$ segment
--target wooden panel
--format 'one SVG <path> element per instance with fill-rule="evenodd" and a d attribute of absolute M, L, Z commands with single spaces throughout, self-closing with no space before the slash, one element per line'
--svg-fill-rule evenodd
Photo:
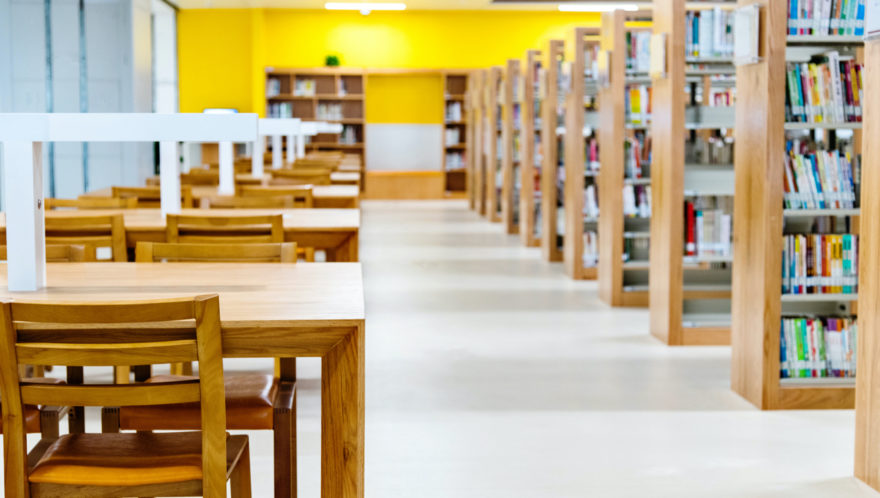
<path fill-rule="evenodd" d="M 524 80 L 523 101 L 520 112 L 522 121 L 521 128 L 520 203 L 519 214 L 521 242 L 530 248 L 541 244 L 535 235 L 535 227 L 536 219 L 534 206 L 535 200 L 535 191 L 534 191 L 536 168 L 534 161 L 535 153 L 535 94 L 536 90 L 535 83 L 541 52 L 537 50 L 529 50 L 526 54 L 523 75 Z"/>
<path fill-rule="evenodd" d="M 649 282 L 650 294 L 651 333 L 667 344 L 682 344 L 683 223 L 684 150 L 685 130 L 684 124 L 685 104 L 683 89 L 685 85 L 685 0 L 656 0 L 654 6 L 653 33 L 667 33 L 667 77 L 653 80 L 652 138 L 653 148 L 651 173 L 652 177 L 652 205 Z"/>
<path fill-rule="evenodd" d="M 516 59 L 509 59 L 503 71 L 503 90 L 501 98 L 502 108 L 502 167 L 501 172 L 502 176 L 501 207 L 501 220 L 508 234 L 518 234 L 518 223 L 514 215 L 514 207 L 515 190 L 514 183 L 514 141 L 518 132 L 515 128 L 514 117 L 514 87 L 522 76 L 521 72 L 520 61 Z"/>
<path fill-rule="evenodd" d="M 444 199 L 444 172 L 438 171 L 434 172 L 420 171 L 396 171 L 392 172 L 368 171 L 366 179 L 366 188 L 364 194 L 365 198 L 372 199 Z"/>
<path fill-rule="evenodd" d="M 599 260 L 598 265 L 599 295 L 604 302 L 613 306 L 636 305 L 631 297 L 626 297 L 623 291 L 623 262 L 622 257 L 624 246 L 623 234 L 624 230 L 623 205 L 624 170 L 625 84 L 625 20 L 623 11 L 603 13 L 600 37 L 600 50 L 609 51 L 610 83 L 609 88 L 601 88 L 598 95 L 600 128 L 599 141 L 601 173 L 598 179 L 600 217 L 598 225 Z M 643 296 L 647 304 L 647 292 Z"/>
<path fill-rule="evenodd" d="M 781 274 L 784 143 L 785 53 L 787 26 L 787 3 L 767 0 L 740 0 L 739 6 L 758 3 L 762 6 L 761 50 L 762 62 L 737 67 L 736 131 L 737 151 L 735 156 L 734 243 L 734 271 L 732 281 L 732 348 L 731 385 L 732 389 L 759 408 L 775 408 L 779 385 L 779 346 Z M 655 147 L 662 141 L 655 139 Z"/>
<path fill-rule="evenodd" d="M 491 222 L 501 222 L 500 203 L 500 196 L 497 190 L 498 153 L 497 140 L 500 130 L 497 126 L 499 120 L 498 107 L 500 96 L 498 91 L 502 76 L 502 68 L 497 66 L 489 69 L 489 75 L 486 85 L 486 96 L 484 104 L 488 129 L 485 139 L 488 143 L 486 145 L 486 166 L 484 182 L 484 187 L 486 191 L 487 208 L 486 213 Z"/>
<path fill-rule="evenodd" d="M 710 345 L 729 345 L 731 332 L 729 327 L 683 327 L 681 334 L 681 341 L 679 345 L 701 346 Z"/>
<path fill-rule="evenodd" d="M 850 387 L 783 387 L 778 389 L 778 400 L 773 408 L 786 409 L 809 410 L 820 409 L 851 409 L 855 406 L 856 390 Z"/>
<path fill-rule="evenodd" d="M 877 277 L 880 272 L 880 216 L 860 216 L 859 286 L 858 345 L 857 361 L 858 369 L 855 394 L 856 425 L 855 476 L 880 492 L 880 380 L 879 371 L 876 367 L 880 362 L 880 288 L 880 281 Z M 880 213 L 880 196 L 875 195 L 880 184 L 880 123 L 876 118 L 880 113 L 880 99 L 875 92 L 866 92 L 863 104 L 863 133 L 866 139 L 862 143 L 862 186 L 861 209 L 868 213 Z M 865 88 L 880 88 L 880 40 L 872 40 L 865 43 L 863 76 Z"/>
<path fill-rule="evenodd" d="M 545 85 L 546 93 L 543 97 L 541 138 L 543 151 L 541 184 L 542 198 L 542 216 L 541 245 L 543 258 L 547 261 L 562 261 L 562 254 L 557 243 L 557 172 L 558 158 L 556 128 L 556 104 L 558 100 L 557 82 L 559 77 L 557 69 L 557 60 L 563 57 L 564 51 L 564 42 L 560 40 L 550 40 L 545 56 Z"/>

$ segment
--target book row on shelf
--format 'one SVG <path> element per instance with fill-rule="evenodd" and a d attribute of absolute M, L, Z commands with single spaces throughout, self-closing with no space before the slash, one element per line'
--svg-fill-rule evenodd
<path fill-rule="evenodd" d="M 599 215 L 598 197 L 595 184 L 589 184 L 584 190 L 584 206 L 583 213 L 585 218 L 590 219 L 596 219 Z"/>
<path fill-rule="evenodd" d="M 851 378 L 856 376 L 857 321 L 852 318 L 820 317 L 783 317 L 780 334 L 780 374 L 782 378 Z"/>
<path fill-rule="evenodd" d="M 649 121 L 652 110 L 652 97 L 653 93 L 650 85 L 631 85 L 625 95 L 625 109 L 627 122 L 636 125 L 647 125 Z"/>
<path fill-rule="evenodd" d="M 583 237 L 583 265 L 588 268 L 597 266 L 598 262 L 598 235 L 596 231 L 592 230 L 585 230 Z"/>
<path fill-rule="evenodd" d="M 462 136 L 461 131 L 459 128 L 452 127 L 454 128 L 445 128 L 445 146 L 451 146 L 460 145 L 462 141 L 461 140 Z"/>
<path fill-rule="evenodd" d="M 340 134 L 339 141 L 340 144 L 346 144 L 351 145 L 356 144 L 360 142 L 358 135 L 358 131 L 356 126 L 348 125 L 344 125 L 342 133 Z"/>
<path fill-rule="evenodd" d="M 626 34 L 626 73 L 645 73 L 649 72 L 650 66 L 650 46 L 651 32 L 647 30 L 629 31 Z"/>
<path fill-rule="evenodd" d="M 295 81 L 293 95 L 301 97 L 312 97 L 316 95 L 316 83 L 314 79 L 305 79 L 297 78 Z"/>
<path fill-rule="evenodd" d="M 458 101 L 453 101 L 451 102 L 447 102 L 445 108 L 445 120 L 448 122 L 459 122 L 463 120 L 462 103 Z"/>
<path fill-rule="evenodd" d="M 696 139 L 685 141 L 685 152 L 686 162 L 693 164 L 714 165 L 729 165 L 733 164 L 734 158 L 734 141 L 733 137 L 721 136 L 711 136 L 707 138 L 696 137 Z"/>
<path fill-rule="evenodd" d="M 693 57 L 710 58 L 732 57 L 734 42 L 734 12 L 717 7 L 711 10 L 689 11 L 686 16 L 686 56 Z"/>
<path fill-rule="evenodd" d="M 592 174 L 598 173 L 600 166 L 599 156 L 598 139 L 594 136 L 584 140 L 584 145 L 585 149 L 584 153 L 585 163 L 585 171 Z"/>
<path fill-rule="evenodd" d="M 634 218 L 650 218 L 651 214 L 651 185 L 624 185 L 623 190 L 623 213 L 625 217 Z"/>
<path fill-rule="evenodd" d="M 734 87 L 722 89 L 714 88 L 710 91 L 709 106 L 722 107 L 720 106 L 730 107 L 735 105 L 736 89 Z"/>
<path fill-rule="evenodd" d="M 630 137 L 626 137 L 624 145 L 625 150 L 624 157 L 624 177 L 630 179 L 650 178 L 651 151 L 652 145 L 651 139 L 649 135 L 643 131 L 637 131 Z"/>
<path fill-rule="evenodd" d="M 322 120 L 340 120 L 344 119 L 343 111 L 343 107 L 341 103 L 318 103 L 316 113 L 317 119 Z"/>
<path fill-rule="evenodd" d="M 854 234 L 795 234 L 784 236 L 783 252 L 782 285 L 782 294 L 852 294 L 858 292 L 858 236 Z"/>
<path fill-rule="evenodd" d="M 625 234 L 623 247 L 622 262 L 645 261 L 649 260 L 650 246 L 650 239 L 642 234 Z"/>
<path fill-rule="evenodd" d="M 466 161 L 465 154 L 461 152 L 455 151 L 450 151 L 445 154 L 445 168 L 447 171 L 452 170 L 458 170 L 466 168 Z"/>
<path fill-rule="evenodd" d="M 281 80 L 277 78 L 273 78 L 269 77 L 271 78 L 267 78 L 266 85 L 266 94 L 267 98 L 275 97 L 281 94 Z"/>
<path fill-rule="evenodd" d="M 290 102 L 278 102 L 274 103 L 269 103 L 267 110 L 268 117 L 273 118 L 290 118 L 293 116 L 292 105 Z"/>
<path fill-rule="evenodd" d="M 846 35 L 863 36 L 865 24 L 865 0 L 789 0 L 788 9 L 788 26 L 790 35 Z"/>
<path fill-rule="evenodd" d="M 838 51 L 829 51 L 808 63 L 789 63 L 787 69 L 787 83 L 786 120 L 792 122 L 829 123 L 861 122 L 863 96 L 862 65 L 852 61 L 841 61 Z"/>
<path fill-rule="evenodd" d="M 700 257 L 731 257 L 732 235 L 733 196 L 696 196 L 685 200 L 685 255 Z"/>
<path fill-rule="evenodd" d="M 860 169 L 858 155 L 854 161 L 849 152 L 841 152 L 837 150 L 807 150 L 807 144 L 799 140 L 789 140 L 787 144 L 788 154 L 786 154 L 784 206 L 789 209 L 850 209 L 858 207 L 857 194 L 860 188 Z"/>

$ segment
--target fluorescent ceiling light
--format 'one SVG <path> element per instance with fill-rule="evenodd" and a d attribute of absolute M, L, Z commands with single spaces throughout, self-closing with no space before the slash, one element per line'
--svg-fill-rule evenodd
<path fill-rule="evenodd" d="M 639 6 L 637 4 L 629 3 L 572 3 L 568 4 L 560 4 L 557 9 L 562 12 L 608 12 L 616 10 L 631 11 L 635 11 L 639 10 Z"/>
<path fill-rule="evenodd" d="M 324 7 L 328 10 L 352 10 L 359 11 L 363 13 L 368 13 L 371 11 L 401 11 L 406 9 L 406 4 L 397 2 L 327 2 Z"/>

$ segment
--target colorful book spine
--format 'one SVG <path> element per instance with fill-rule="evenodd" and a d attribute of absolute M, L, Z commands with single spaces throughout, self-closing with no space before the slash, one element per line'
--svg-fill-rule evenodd
<path fill-rule="evenodd" d="M 788 7 L 788 35 L 841 35 L 864 36 L 865 10 L 865 0 L 789 0 Z"/>
<path fill-rule="evenodd" d="M 782 293 L 787 295 L 810 294 L 854 294 L 858 292 L 858 234 L 793 234 L 784 236 L 783 248 L 782 283 Z"/>
<path fill-rule="evenodd" d="M 780 378 L 853 378 L 856 374 L 857 323 L 855 319 L 832 317 L 823 318 L 807 317 L 782 317 L 780 332 Z"/>
<path fill-rule="evenodd" d="M 858 207 L 856 194 L 858 190 L 856 171 L 858 167 L 850 153 L 833 150 L 808 150 L 801 141 L 788 141 L 787 147 L 784 188 L 784 206 L 788 209 L 850 209 Z"/>

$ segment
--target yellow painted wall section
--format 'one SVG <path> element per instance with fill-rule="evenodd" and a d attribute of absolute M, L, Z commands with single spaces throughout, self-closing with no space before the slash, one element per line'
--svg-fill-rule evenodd
<path fill-rule="evenodd" d="M 369 75 L 367 79 L 366 119 L 368 123 L 429 124 L 442 124 L 444 120 L 443 80 L 440 74 L 434 75 Z"/>
<path fill-rule="evenodd" d="M 264 115 L 264 67 L 321 67 L 327 54 L 339 55 L 343 66 L 374 68 L 475 68 L 503 64 L 507 59 L 524 57 L 526 50 L 545 47 L 549 39 L 564 39 L 569 45 L 574 27 L 600 25 L 600 16 L 593 13 L 565 13 L 545 11 L 428 11 L 374 12 L 368 16 L 353 12 L 289 9 L 186 9 L 179 12 L 178 31 L 180 102 L 182 112 L 199 112 L 206 107 L 234 107 L 243 112 L 258 112 Z"/>

